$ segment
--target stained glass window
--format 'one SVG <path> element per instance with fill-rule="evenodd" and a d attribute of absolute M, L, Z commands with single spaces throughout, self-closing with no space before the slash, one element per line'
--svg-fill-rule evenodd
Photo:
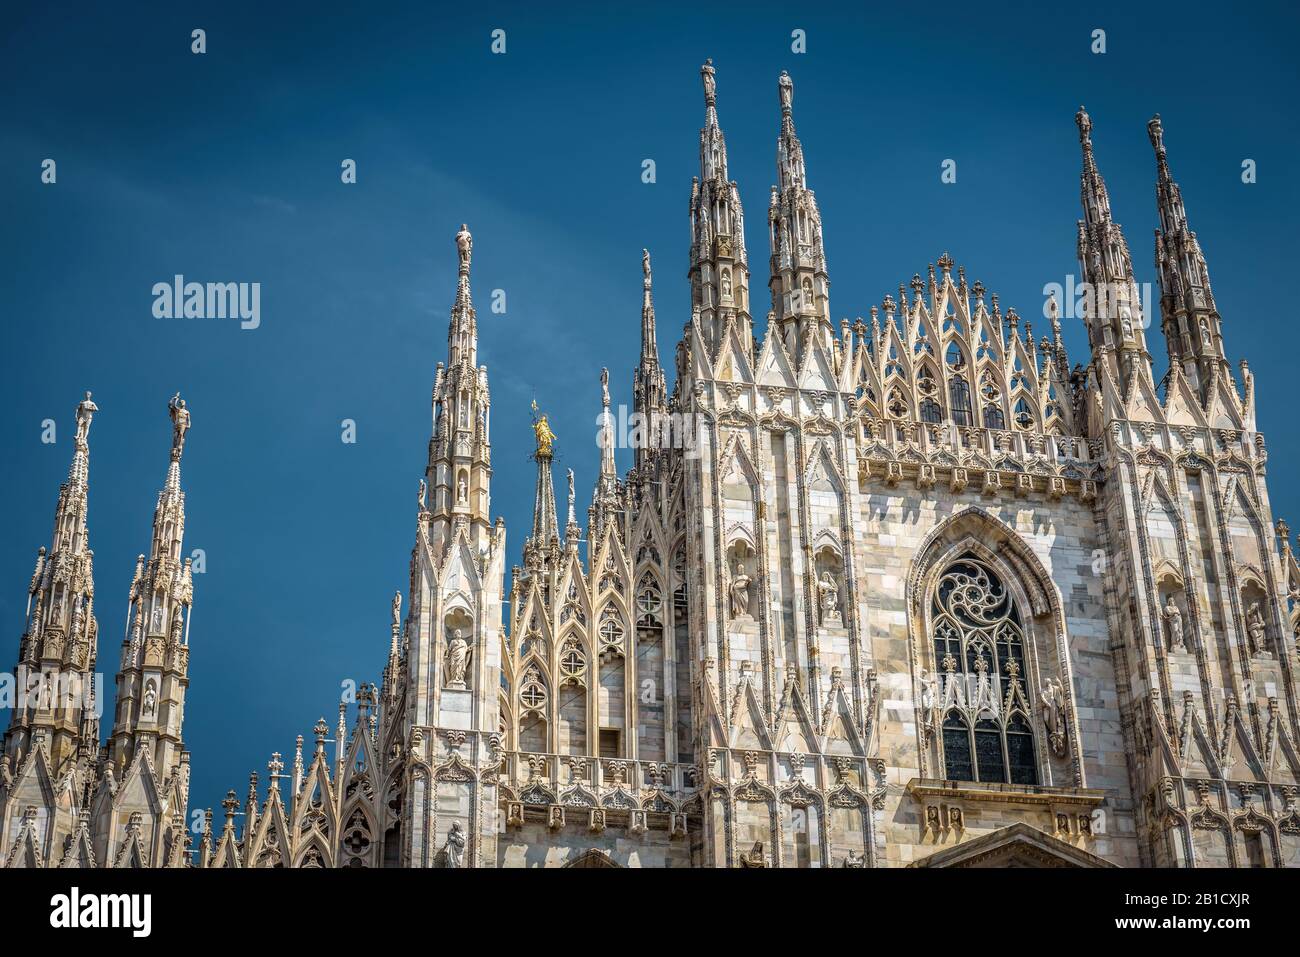
<path fill-rule="evenodd" d="M 971 554 L 954 561 L 939 577 L 932 605 L 934 659 L 943 682 L 940 699 L 945 702 L 941 738 L 945 778 L 952 780 L 1037 784 L 1037 766 L 1034 755 L 1032 712 L 1022 678 L 1026 672 L 1023 624 L 1011 592 L 988 565 Z"/>

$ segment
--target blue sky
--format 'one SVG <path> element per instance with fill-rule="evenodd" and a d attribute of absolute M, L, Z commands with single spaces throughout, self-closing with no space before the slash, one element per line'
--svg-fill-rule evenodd
<path fill-rule="evenodd" d="M 1300 451 L 1288 414 L 1298 333 L 1283 303 L 1297 220 L 1296 14 L 1288 8 L 1177 5 L 1177 15 L 1128 4 L 1056 12 L 1041 4 L 830 9 L 640 5 L 621 11 L 566 5 L 562 13 L 484 3 L 451 13 L 428 4 L 348 5 L 146 4 L 72 12 L 41 4 L 11 8 L 0 44 L 0 257 L 0 449 L 0 625 L 3 666 L 13 665 L 35 549 L 47 541 L 80 393 L 91 388 L 100 409 L 91 434 L 91 519 L 103 668 L 114 668 L 135 554 L 145 550 L 170 442 L 165 400 L 180 389 L 194 414 L 183 467 L 188 506 L 187 549 L 204 548 L 208 571 L 197 579 L 185 737 L 193 756 L 191 807 L 213 806 L 275 750 L 288 754 L 320 714 L 333 722 L 341 679 L 377 680 L 385 659 L 389 600 L 405 583 L 430 424 L 430 389 L 455 289 L 455 230 L 466 221 L 475 235 L 473 289 L 493 395 L 494 501 L 517 556 L 531 511 L 529 403 L 535 395 L 559 435 L 557 478 L 575 468 L 583 516 L 595 475 L 600 367 L 610 366 L 614 400 L 628 402 L 639 337 L 640 248 L 654 256 L 661 354 L 667 366 L 689 308 L 687 204 L 703 116 L 698 66 L 713 57 L 732 174 L 742 188 L 754 289 L 766 285 L 766 205 L 779 122 L 775 79 L 785 68 L 795 81 L 795 119 L 824 219 L 834 318 L 859 316 L 945 251 L 1044 332 L 1042 287 L 1074 273 L 1080 166 L 1074 110 L 1089 107 L 1097 156 L 1142 281 L 1153 281 L 1154 163 L 1144 124 L 1160 111 L 1171 162 L 1208 259 L 1230 357 L 1250 359 L 1270 452 L 1274 514 L 1300 517 L 1293 482 Z M 151 287 L 179 272 L 192 280 L 261 282 L 261 327 L 153 318 Z M 1088 360 L 1081 322 L 1065 325 L 1072 362 Z M 42 159 L 57 160 L 58 184 L 40 184 Z M 190 31 L 206 29 L 208 53 L 190 54 Z M 342 159 L 358 161 L 358 184 L 340 183 Z M 40 443 L 43 419 L 58 420 L 59 442 Z M 1242 159 L 1258 162 L 1258 183 L 1241 184 Z M 491 289 L 507 291 L 505 315 L 488 310 Z M 489 52 L 492 29 L 506 30 L 506 55 Z M 1107 53 L 1090 53 L 1092 29 L 1106 29 Z M 943 160 L 957 160 L 957 183 L 940 183 Z M 342 419 L 357 422 L 357 443 L 340 442 Z M 806 30 L 807 53 L 791 52 L 791 30 Z M 1164 343 L 1156 330 L 1149 341 L 1162 375 Z M 645 158 L 656 161 L 657 182 L 640 181 Z"/>

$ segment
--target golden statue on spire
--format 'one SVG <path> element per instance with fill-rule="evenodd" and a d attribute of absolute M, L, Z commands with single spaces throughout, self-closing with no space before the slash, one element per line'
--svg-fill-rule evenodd
<path fill-rule="evenodd" d="M 536 455 L 540 457 L 552 457 L 552 444 L 558 439 L 549 426 L 547 415 L 538 413 L 538 406 L 534 398 L 531 406 L 533 414 L 533 427 L 536 439 Z"/>

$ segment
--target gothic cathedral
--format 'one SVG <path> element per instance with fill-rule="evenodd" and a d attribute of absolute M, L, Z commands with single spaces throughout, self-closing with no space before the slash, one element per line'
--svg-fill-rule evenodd
<path fill-rule="evenodd" d="M 0 758 L 0 863 L 9 867 L 605 867 L 1300 866 L 1300 681 L 1297 676 L 1300 575 L 1285 523 L 1272 521 L 1250 371 L 1231 369 L 1205 259 L 1168 164 L 1159 117 L 1147 126 L 1156 161 L 1156 266 L 1168 376 L 1156 383 L 1132 260 L 1094 156 L 1091 118 L 1079 110 L 1083 215 L 1076 234 L 1090 362 L 1069 367 L 1055 299 L 1043 337 L 945 255 L 855 322 L 833 322 L 821 219 L 794 124 L 792 80 L 779 78 L 780 128 L 768 214 L 770 307 L 757 336 L 740 193 L 729 173 L 712 64 L 705 63 L 699 174 L 690 190 L 690 313 L 676 347 L 673 392 L 660 365 L 649 253 L 643 257 L 642 352 L 632 377 L 635 460 L 620 476 L 607 375 L 602 375 L 603 456 L 583 528 L 569 472 L 566 524 L 559 526 L 549 421 L 535 410 L 536 501 L 520 564 L 507 569 L 506 526 L 491 517 L 490 375 L 478 362 L 469 229 L 456 233 L 459 273 L 444 362 L 436 366 L 427 470 L 420 484 L 408 592 L 394 596 L 382 683 L 360 688 L 352 724 L 316 722 L 314 746 L 272 756 L 264 789 L 254 773 L 244 801 L 229 791 L 222 823 L 187 818 L 189 757 L 182 740 L 193 580 L 182 546 L 186 505 L 179 472 L 190 412 L 174 397 L 170 458 L 147 553 L 137 559 L 120 655 L 112 731 L 101 744 L 93 679 L 99 638 L 87 514 L 91 395 L 78 406 L 74 461 L 59 496 L 50 548 L 39 551 L 14 676 L 21 690 Z"/>

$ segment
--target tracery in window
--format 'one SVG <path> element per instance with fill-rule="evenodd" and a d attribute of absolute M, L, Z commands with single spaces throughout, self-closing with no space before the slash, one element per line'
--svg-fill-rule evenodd
<path fill-rule="evenodd" d="M 1034 757 L 1032 713 L 1024 687 L 1025 661 L 1023 624 L 1011 592 L 987 564 L 969 554 L 953 562 L 939 577 L 932 604 L 934 654 L 942 680 L 941 742 L 945 777 L 951 780 L 1037 784 L 1037 767 Z"/>

